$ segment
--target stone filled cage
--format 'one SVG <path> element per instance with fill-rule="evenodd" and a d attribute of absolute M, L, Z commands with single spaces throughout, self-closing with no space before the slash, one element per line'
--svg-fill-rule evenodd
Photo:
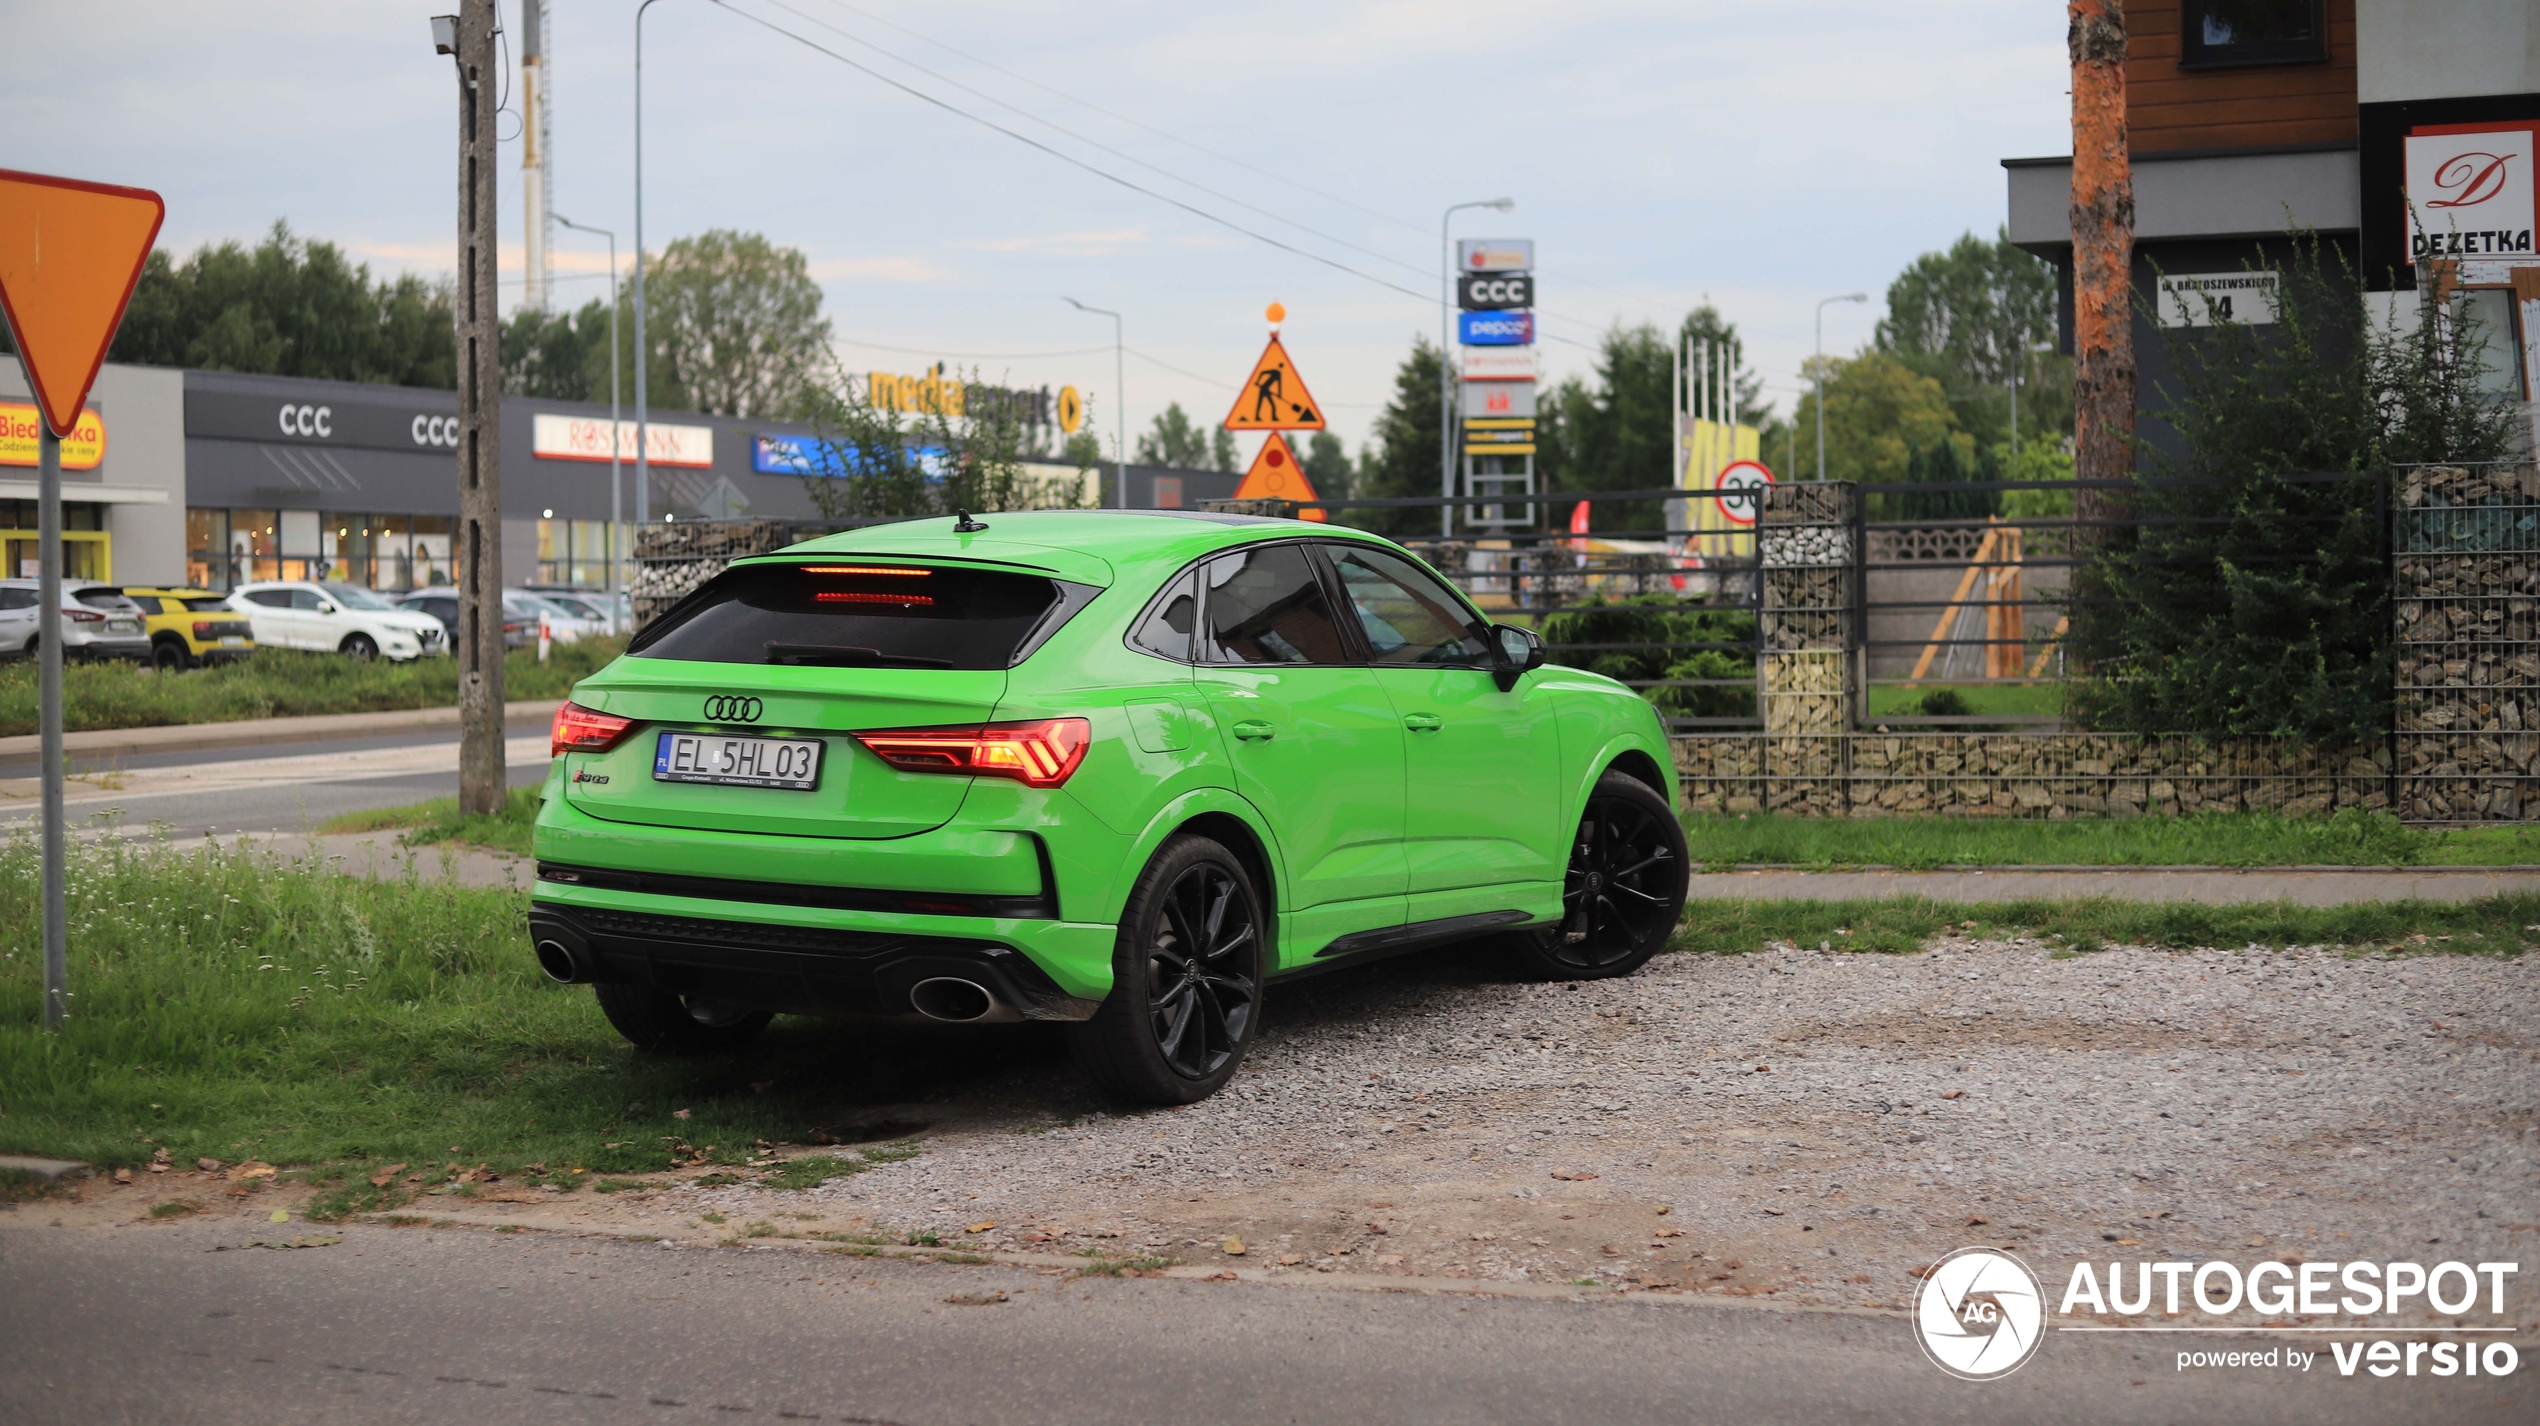
<path fill-rule="evenodd" d="M 2394 675 L 2393 741 L 2397 767 L 2397 811 L 2409 822 L 2454 824 L 2517 821 L 2540 816 L 2540 790 L 2533 786 L 2534 760 L 2540 756 L 2540 476 L 2529 463 L 2498 463 L 2404 467 L 2397 475 L 2391 512 Z"/>

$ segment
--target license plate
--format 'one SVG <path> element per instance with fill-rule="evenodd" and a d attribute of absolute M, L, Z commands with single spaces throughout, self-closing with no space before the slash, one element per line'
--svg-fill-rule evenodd
<path fill-rule="evenodd" d="M 220 645 L 224 647 L 242 647 L 246 642 L 245 637 L 232 635 L 219 638 Z"/>
<path fill-rule="evenodd" d="M 812 791 L 816 786 L 823 743 L 817 740 L 792 740 L 755 737 L 662 732 L 657 741 L 654 775 L 655 780 Z"/>
<path fill-rule="evenodd" d="M 137 634 L 141 631 L 138 622 L 130 620 L 109 620 L 107 626 L 108 632 L 122 634 Z"/>

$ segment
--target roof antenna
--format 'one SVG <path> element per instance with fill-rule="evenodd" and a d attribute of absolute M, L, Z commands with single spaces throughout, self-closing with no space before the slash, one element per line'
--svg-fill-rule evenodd
<path fill-rule="evenodd" d="M 957 510 L 957 519 L 954 528 L 954 533 L 967 534 L 985 531 L 990 528 L 987 524 L 973 519 L 967 510 Z"/>

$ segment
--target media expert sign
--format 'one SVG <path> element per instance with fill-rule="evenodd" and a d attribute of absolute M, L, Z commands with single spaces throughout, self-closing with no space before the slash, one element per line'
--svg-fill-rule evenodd
<path fill-rule="evenodd" d="M 912 414 L 931 414 L 951 418 L 972 417 L 1009 420 L 1022 426 L 1058 426 L 1062 433 L 1073 435 L 1083 423 L 1083 402 L 1075 387 L 1067 386 L 1054 393 L 1049 388 L 1015 389 L 945 377 L 941 363 L 916 377 L 877 371 L 866 374 L 866 397 L 876 409 Z"/>
<path fill-rule="evenodd" d="M 1458 317 L 1458 342 L 1465 346 L 1530 346 L 1534 340 L 1534 314 L 1529 311 L 1495 311 L 1491 312 L 1459 312 Z"/>
<path fill-rule="evenodd" d="M 2405 185 L 2410 262 L 2459 257 L 2534 256 L 2535 192 L 2533 169 L 2537 125 L 2525 124 L 2507 128 L 2456 125 L 2419 127 L 2405 139 Z"/>
<path fill-rule="evenodd" d="M 1508 273 L 1462 274 L 1457 280 L 1458 304 L 1463 311 L 1489 311 L 1531 308 L 1534 304 L 1534 279 L 1530 273 Z"/>
<path fill-rule="evenodd" d="M 2205 327 L 2222 324 L 2261 325 L 2276 323 L 2280 312 L 2280 274 L 2273 271 L 2245 271 L 2234 273 L 2192 274 L 2161 274 L 2158 280 L 2158 321 L 2164 327 Z"/>
<path fill-rule="evenodd" d="M 553 414 L 537 414 L 533 421 L 532 455 L 545 459 L 606 463 L 614 455 L 624 463 L 636 460 L 637 424 L 628 420 L 617 423 L 613 446 L 609 420 Z M 648 464 L 668 467 L 704 469 L 713 465 L 713 429 L 705 426 L 646 423 L 644 438 Z"/>
<path fill-rule="evenodd" d="M 40 411 L 32 404 L 0 403 L 0 466 L 33 467 L 39 463 Z M 105 450 L 105 428 L 102 418 L 94 408 L 84 409 L 71 435 L 60 442 L 60 463 L 63 470 L 80 471 L 96 468 L 102 461 Z"/>
<path fill-rule="evenodd" d="M 1458 269 L 1464 272 L 1527 272 L 1534 268 L 1534 245 L 1531 239 L 1466 239 L 1458 243 Z"/>

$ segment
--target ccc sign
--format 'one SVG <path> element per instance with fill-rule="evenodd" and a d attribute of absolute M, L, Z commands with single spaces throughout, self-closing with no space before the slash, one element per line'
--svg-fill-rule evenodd
<path fill-rule="evenodd" d="M 413 442 L 419 446 L 453 447 L 459 444 L 460 420 L 454 416 L 439 416 L 417 415 L 412 420 L 410 430 Z"/>
<path fill-rule="evenodd" d="M 290 404 L 285 403 L 279 409 L 278 424 L 282 434 L 313 438 L 332 438 L 332 408 L 325 405 Z"/>
<path fill-rule="evenodd" d="M 1466 311 L 1493 311 L 1531 308 L 1533 304 L 1533 277 L 1526 273 L 1463 274 L 1458 280 L 1459 306 Z"/>
<path fill-rule="evenodd" d="M 713 696 L 705 701 L 703 710 L 705 719 L 712 722 L 733 723 L 754 723 L 762 716 L 763 708 L 762 701 L 754 697 L 728 696 Z"/>

